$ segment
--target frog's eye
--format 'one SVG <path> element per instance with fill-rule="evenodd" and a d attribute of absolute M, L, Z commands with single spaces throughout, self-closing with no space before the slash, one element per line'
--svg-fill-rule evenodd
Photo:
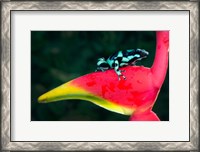
<path fill-rule="evenodd" d="M 137 52 L 143 57 L 150 55 L 148 54 L 150 53 L 143 49 L 137 49 Z"/>

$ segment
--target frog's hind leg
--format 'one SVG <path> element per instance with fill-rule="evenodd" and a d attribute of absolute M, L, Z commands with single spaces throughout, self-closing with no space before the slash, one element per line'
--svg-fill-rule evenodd
<path fill-rule="evenodd" d="M 136 61 L 135 61 L 130 64 L 132 66 L 136 66 Z"/>

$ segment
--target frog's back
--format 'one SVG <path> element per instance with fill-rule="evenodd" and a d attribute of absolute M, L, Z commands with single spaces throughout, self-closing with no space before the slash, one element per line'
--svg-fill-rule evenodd
<path fill-rule="evenodd" d="M 116 56 L 117 58 L 120 51 L 119 51 L 114 53 L 110 56 L 109 56 L 108 60 L 115 60 L 116 58 Z"/>

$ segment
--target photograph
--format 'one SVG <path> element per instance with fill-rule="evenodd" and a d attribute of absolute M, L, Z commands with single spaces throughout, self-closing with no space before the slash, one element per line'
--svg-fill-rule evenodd
<path fill-rule="evenodd" d="M 169 46 L 169 37 L 170 31 L 31 31 L 31 121 L 169 121 L 169 68 L 168 64 Z"/>
<path fill-rule="evenodd" d="M 199 23 L 197 19 L 199 15 L 199 2 L 186 2 L 181 1 L 171 2 L 158 1 L 149 3 L 145 1 L 107 1 L 103 2 L 83 1 L 34 1 L 30 2 L 26 1 L 1 1 L 1 50 L 2 55 L 1 66 L 2 75 L 1 80 L 2 89 L 1 120 L 1 151 L 138 151 L 199 151 L 199 108 L 198 104 L 199 96 L 199 61 L 198 57 L 199 39 Z"/>

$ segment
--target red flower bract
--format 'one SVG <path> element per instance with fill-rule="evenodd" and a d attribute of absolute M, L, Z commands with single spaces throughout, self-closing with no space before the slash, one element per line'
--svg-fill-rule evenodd
<path fill-rule="evenodd" d="M 126 80 L 123 79 L 119 80 L 117 75 L 114 70 L 108 70 L 104 72 L 97 72 L 86 75 L 73 80 L 72 83 L 75 86 L 83 88 L 88 91 L 95 95 L 110 101 L 116 104 L 123 106 L 128 106 L 126 107 L 137 109 L 135 108 L 141 107 L 145 108 L 146 106 L 150 107 L 148 106 L 153 103 L 157 95 L 159 88 L 155 87 L 153 83 L 151 70 L 148 68 L 137 66 L 128 66 L 120 69 L 125 70 L 124 75 L 126 76 Z"/>

